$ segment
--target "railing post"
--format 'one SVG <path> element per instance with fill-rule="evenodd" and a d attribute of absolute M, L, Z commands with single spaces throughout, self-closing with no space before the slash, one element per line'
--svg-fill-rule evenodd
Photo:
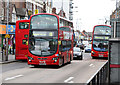
<path fill-rule="evenodd" d="M 99 85 L 100 84 L 99 79 L 99 73 L 101 72 L 98 72 L 97 75 L 97 85 Z"/>
<path fill-rule="evenodd" d="M 97 85 L 95 84 L 96 82 L 96 75 L 92 80 L 92 85 Z"/>
<path fill-rule="evenodd" d="M 100 70 L 96 72 L 96 73 L 88 83 L 87 81 L 87 85 L 101 85 L 105 84 L 106 85 L 108 82 L 108 75 L 109 77 L 108 72 L 108 62 L 107 62 L 99 69 Z"/>

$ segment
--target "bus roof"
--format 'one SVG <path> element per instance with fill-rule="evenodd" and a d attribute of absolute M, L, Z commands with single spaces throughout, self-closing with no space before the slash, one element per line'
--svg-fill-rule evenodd
<path fill-rule="evenodd" d="M 111 26 L 109 25 L 95 25 L 94 28 L 97 26 L 107 26 L 111 28 Z"/>
<path fill-rule="evenodd" d="M 30 22 L 30 20 L 18 20 L 15 22 Z"/>
<path fill-rule="evenodd" d="M 55 14 L 45 13 L 39 13 L 37 14 L 31 15 L 31 17 L 30 18 L 36 15 L 44 15 L 42 14 L 52 15 L 64 20 L 68 21 L 69 22 L 73 22 L 69 20 L 60 16 Z"/>

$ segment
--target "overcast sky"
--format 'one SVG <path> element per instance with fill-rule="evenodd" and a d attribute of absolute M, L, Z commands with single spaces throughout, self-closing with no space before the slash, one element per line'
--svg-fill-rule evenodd
<path fill-rule="evenodd" d="M 116 3 L 116 0 L 73 0 L 74 4 L 73 6 L 76 7 L 74 6 L 78 6 L 78 8 L 74 8 L 74 11 L 78 10 L 78 12 L 74 12 L 73 15 L 74 13 L 74 21 L 73 19 L 74 23 L 74 29 L 76 29 L 76 28 L 80 30 L 81 32 L 82 30 L 91 31 L 89 32 L 93 31 L 93 26 L 99 24 L 104 24 L 105 20 L 106 19 L 104 18 L 109 19 L 110 16 L 112 12 L 115 8 L 116 6 L 115 7 Z M 76 24 L 80 24 L 78 25 L 76 27 Z M 77 23 L 75 22 L 78 21 Z"/>

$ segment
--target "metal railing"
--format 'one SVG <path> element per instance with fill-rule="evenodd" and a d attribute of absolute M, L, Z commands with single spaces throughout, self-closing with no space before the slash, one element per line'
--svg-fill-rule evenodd
<path fill-rule="evenodd" d="M 96 73 L 87 81 L 86 85 L 101 85 L 106 84 L 104 85 L 108 84 L 108 73 L 109 75 L 108 70 L 108 61 L 106 61 Z"/>

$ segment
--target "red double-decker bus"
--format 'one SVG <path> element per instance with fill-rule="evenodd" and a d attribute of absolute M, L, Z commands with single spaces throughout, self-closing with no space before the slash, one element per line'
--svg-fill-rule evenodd
<path fill-rule="evenodd" d="M 73 23 L 65 19 L 60 17 L 57 15 L 46 13 L 42 13 L 40 14 L 32 15 L 30 18 L 30 22 L 29 39 L 29 43 L 28 60 L 28 64 L 31 65 L 37 66 L 40 65 L 56 65 L 60 66 L 68 62 L 70 63 L 72 61 L 73 57 L 73 33 L 72 28 L 68 27 L 69 26 L 73 27 Z M 64 26 L 66 27 L 63 27 Z"/>
<path fill-rule="evenodd" d="M 16 47 L 15 56 L 16 60 L 27 60 L 28 45 L 28 41 L 29 27 L 29 20 L 18 20 L 16 23 L 15 37 L 15 44 L 16 42 L 15 47 Z"/>
<path fill-rule="evenodd" d="M 106 57 L 107 59 L 108 55 L 108 47 L 109 41 L 108 41 L 111 36 L 111 27 L 107 25 L 96 25 L 95 27 L 94 25 L 92 39 L 92 43 L 91 54 L 92 58 Z"/>

